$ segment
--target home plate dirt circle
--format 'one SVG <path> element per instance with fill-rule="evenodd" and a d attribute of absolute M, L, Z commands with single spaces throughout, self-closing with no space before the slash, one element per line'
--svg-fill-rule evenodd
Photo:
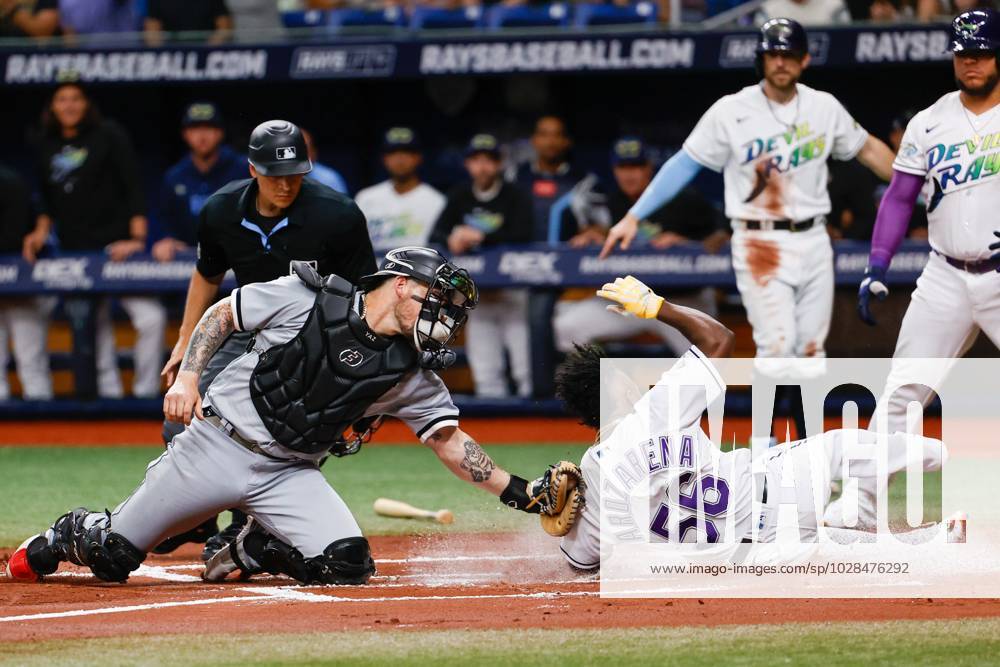
<path fill-rule="evenodd" d="M 600 598 L 597 577 L 573 572 L 563 560 L 554 540 L 533 535 L 451 533 L 446 535 L 376 537 L 372 540 L 378 571 L 367 586 L 301 586 L 284 577 L 259 576 L 247 581 L 205 583 L 199 577 L 198 548 L 192 544 L 166 557 L 151 556 L 125 585 L 101 583 L 79 568 L 69 567 L 39 583 L 22 583 L 3 580 L 0 636 L 10 640 L 155 634 L 200 634 L 206 631 L 236 633 L 273 631 L 279 624 L 283 631 L 321 632 L 354 629 L 418 629 L 550 627 L 621 627 L 949 618 L 1000 616 L 999 600 L 806 600 L 679 599 L 617 600 Z"/>

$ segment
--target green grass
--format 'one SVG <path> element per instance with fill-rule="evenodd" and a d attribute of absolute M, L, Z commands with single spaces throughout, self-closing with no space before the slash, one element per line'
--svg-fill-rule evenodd
<path fill-rule="evenodd" d="M 249 663 L 267 665 L 398 665 L 432 664 L 438 667 L 467 664 L 535 666 L 569 665 L 649 665 L 682 664 L 686 667 L 726 665 L 862 665 L 947 665 L 951 666 L 996 664 L 1000 653 L 1000 619 L 968 619 L 957 621 L 895 621 L 889 622 L 722 626 L 711 628 L 660 628 L 573 630 L 550 630 L 350 632 L 285 635 L 199 635 L 57 640 L 0 643 L 0 665 L 100 665 L 104 667 L 141 663 L 147 665 L 240 665 Z"/>
<path fill-rule="evenodd" d="M 333 487 L 338 490 L 367 534 L 385 534 L 442 531 L 505 531 L 533 525 L 537 519 L 505 508 L 494 498 L 457 479 L 445 469 L 430 450 L 419 446 L 383 446 L 367 448 L 357 456 L 329 460 L 322 469 Z M 64 511 L 81 505 L 93 509 L 113 508 L 142 480 L 146 465 L 163 451 L 159 448 L 30 448 L 0 447 L 0 498 L 4 498 L 5 510 L 0 516 L 0 545 L 13 546 L 28 536 L 42 530 Z M 563 458 L 579 462 L 586 446 L 554 445 L 500 445 L 485 448 L 498 464 L 516 474 L 529 478 L 539 474 L 548 464 Z M 431 509 L 449 508 L 456 514 L 456 522 L 452 527 L 375 516 L 371 503 L 381 495 Z"/>
<path fill-rule="evenodd" d="M 495 499 L 454 478 L 428 449 L 415 446 L 383 446 L 366 448 L 360 455 L 327 461 L 322 471 L 342 496 L 367 534 L 432 533 L 442 531 L 511 531 L 534 524 L 534 518 L 502 507 Z M 142 479 L 146 465 L 163 451 L 159 448 L 71 448 L 53 447 L 31 448 L 4 447 L 0 449 L 0 498 L 4 498 L 5 510 L 0 516 L 0 545 L 12 547 L 31 534 L 37 533 L 68 509 L 81 505 L 93 509 L 112 508 L 130 493 Z M 533 477 L 549 464 L 561 459 L 579 461 L 587 446 L 541 444 L 485 447 L 498 464 L 520 476 Z M 456 515 L 456 523 L 451 527 L 375 516 L 372 507 L 373 500 L 382 495 L 430 509 L 450 508 Z M 941 520 L 940 473 L 926 473 L 924 487 L 925 522 Z M 905 516 L 905 474 L 900 474 L 890 487 L 890 520 L 899 523 Z"/>

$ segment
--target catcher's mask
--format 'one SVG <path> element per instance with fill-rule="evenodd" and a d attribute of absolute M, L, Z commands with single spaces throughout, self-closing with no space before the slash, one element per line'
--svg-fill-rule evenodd
<path fill-rule="evenodd" d="M 421 355 L 421 365 L 426 368 L 446 368 L 455 361 L 455 353 L 447 347 L 467 320 L 469 311 L 476 307 L 478 300 L 478 291 L 467 271 L 456 267 L 449 262 L 438 267 L 434 280 L 429 284 L 426 296 L 410 296 L 422 306 L 413 330 L 414 345 Z"/>
<path fill-rule="evenodd" d="M 415 347 L 420 354 L 420 363 L 425 368 L 445 368 L 455 361 L 455 353 L 446 347 L 467 319 L 469 311 L 477 306 L 479 295 L 474 282 L 467 271 L 456 266 L 434 249 L 416 246 L 409 246 L 389 250 L 378 272 L 360 278 L 360 286 L 366 290 L 372 290 L 390 276 L 405 276 L 428 286 L 427 294 L 421 297 L 410 296 L 422 306 L 414 326 L 413 337 Z"/>

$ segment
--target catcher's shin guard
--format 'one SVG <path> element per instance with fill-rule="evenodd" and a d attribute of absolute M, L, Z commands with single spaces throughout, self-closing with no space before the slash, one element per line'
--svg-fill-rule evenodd
<path fill-rule="evenodd" d="M 265 539 L 256 539 L 261 533 L 252 533 L 244 543 L 245 551 L 265 570 L 273 574 L 285 574 L 305 584 L 364 585 L 375 572 L 375 567 L 368 541 L 363 537 L 351 537 L 337 540 L 329 545 L 321 555 L 305 559 L 299 550 L 272 537 Z"/>
<path fill-rule="evenodd" d="M 78 565 L 87 565 L 82 556 L 78 547 L 85 537 L 84 521 L 91 513 L 88 509 L 80 507 L 64 514 L 57 519 L 46 533 L 49 543 L 54 551 L 58 553 L 62 560 L 67 560 Z"/>
<path fill-rule="evenodd" d="M 134 546 L 124 537 L 117 533 L 112 532 L 107 534 L 102 544 L 97 541 L 98 536 L 93 536 L 92 540 L 85 546 L 88 565 L 95 576 L 104 581 L 124 583 L 128 578 L 131 572 L 137 570 L 147 555 Z"/>
<path fill-rule="evenodd" d="M 88 527 L 86 519 L 94 514 L 83 508 L 78 508 L 61 516 L 46 535 L 53 551 L 65 560 L 90 568 L 94 575 L 105 581 L 125 582 L 131 572 L 138 568 L 147 555 L 137 548 L 125 537 L 117 533 L 109 532 L 109 521 L 102 516 L 92 521 Z"/>
<path fill-rule="evenodd" d="M 337 540 L 329 545 L 324 551 L 322 555 L 308 560 L 315 579 L 322 583 L 356 585 L 366 584 L 376 570 L 368 541 L 363 537 L 350 537 Z"/>

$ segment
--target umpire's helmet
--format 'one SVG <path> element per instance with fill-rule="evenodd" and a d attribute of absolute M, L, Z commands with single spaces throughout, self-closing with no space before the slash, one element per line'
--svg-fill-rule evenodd
<path fill-rule="evenodd" d="M 808 53 L 809 49 L 807 33 L 801 24 L 791 19 L 785 18 L 775 18 L 769 20 L 762 25 L 756 51 L 757 56 L 770 52 L 787 52 L 803 55 Z"/>
<path fill-rule="evenodd" d="M 956 53 L 975 52 L 995 52 L 1000 51 L 1000 17 L 994 9 L 985 8 L 963 12 L 954 19 L 951 25 L 951 37 L 949 50 Z"/>
<path fill-rule="evenodd" d="M 306 174 L 312 170 L 312 164 L 309 158 L 306 143 L 301 131 L 295 124 L 282 120 L 271 120 L 257 126 L 250 135 L 248 154 L 250 164 L 263 176 L 284 176 Z"/>
<path fill-rule="evenodd" d="M 427 368 L 439 368 L 448 366 L 454 361 L 455 355 L 445 347 L 454 337 L 467 319 L 469 311 L 476 307 L 479 297 L 477 287 L 467 271 L 457 266 L 433 249 L 416 246 L 409 246 L 390 250 L 376 273 L 363 276 L 359 282 L 362 289 L 371 291 L 387 278 L 393 276 L 405 276 L 427 284 L 429 288 L 425 297 L 420 300 L 421 311 L 413 333 L 415 347 L 421 354 L 421 365 Z"/>

